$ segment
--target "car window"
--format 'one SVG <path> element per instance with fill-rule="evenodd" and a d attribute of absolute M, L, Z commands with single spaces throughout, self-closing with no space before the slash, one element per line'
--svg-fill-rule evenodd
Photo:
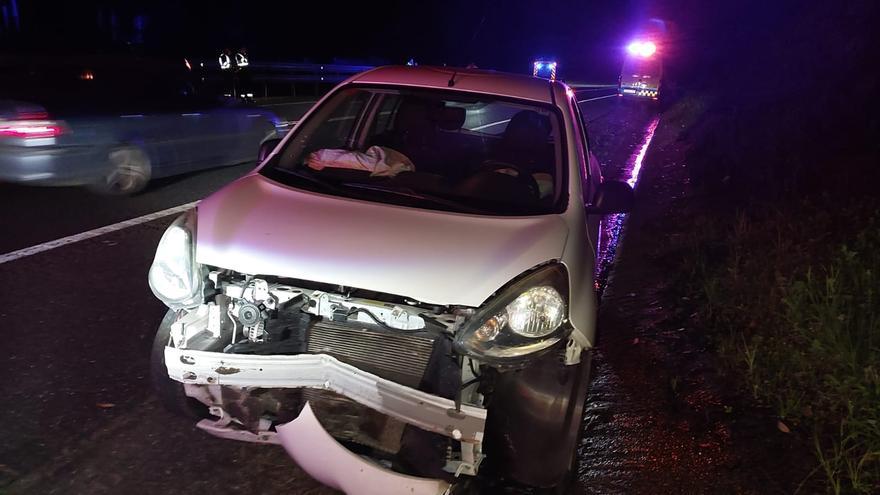
<path fill-rule="evenodd" d="M 659 77 L 660 73 L 660 64 L 658 59 L 648 59 L 633 57 L 628 57 L 625 61 L 621 73 L 624 78 L 631 77 L 636 77 L 647 76 L 648 78 L 653 77 Z"/>
<path fill-rule="evenodd" d="M 372 131 L 376 134 L 380 134 L 389 131 L 394 121 L 395 111 L 400 101 L 399 95 L 393 94 L 386 94 L 382 96 L 381 102 L 377 106 L 377 113 Z"/>
<path fill-rule="evenodd" d="M 524 215 L 548 213 L 560 209 L 565 169 L 559 112 L 548 105 L 488 95 L 441 90 L 355 86 L 337 91 L 298 127 L 286 146 L 262 171 L 267 176 L 293 186 L 344 196 L 433 209 L 503 215 Z"/>
<path fill-rule="evenodd" d="M 309 120 L 313 125 L 304 126 L 302 131 L 298 133 L 284 152 L 287 156 L 304 156 L 321 149 L 347 149 L 350 145 L 350 140 L 353 136 L 354 128 L 358 118 L 370 97 L 368 93 L 359 93 L 343 99 L 335 99 L 322 106 L 319 110 L 318 115 Z"/>
<path fill-rule="evenodd" d="M 508 124 L 513 116 L 518 110 L 510 105 L 493 103 L 483 105 L 470 107 L 466 108 L 466 117 L 464 125 L 464 129 L 475 132 L 499 136 L 505 132 Z"/>
<path fill-rule="evenodd" d="M 576 121 L 575 125 L 579 134 L 580 147 L 584 158 L 582 170 L 582 178 L 586 181 L 590 179 L 589 154 L 590 147 L 588 134 L 587 133 L 584 120 L 575 96 L 570 97 L 570 104 L 573 110 L 573 115 Z"/>

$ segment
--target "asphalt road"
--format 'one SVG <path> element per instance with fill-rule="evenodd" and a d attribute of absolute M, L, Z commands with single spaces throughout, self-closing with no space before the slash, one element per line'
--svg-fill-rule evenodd
<path fill-rule="evenodd" d="M 0 324 L 5 329 L 0 350 L 0 398 L 0 493 L 178 494 L 263 493 L 332 493 L 301 472 L 280 448 L 219 440 L 202 433 L 185 420 L 164 412 L 150 393 L 148 356 L 156 327 L 164 313 L 164 306 L 152 296 L 145 280 L 160 235 L 173 217 L 166 217 L 0 264 Z M 35 188 L 0 184 L 0 233 L 1 254 L 197 200 L 253 168 L 253 163 L 164 180 L 133 198 L 104 198 L 73 188 Z M 628 179 L 657 110 L 650 105 L 608 96 L 608 90 L 587 89 L 579 93 L 588 127 L 592 144 L 608 178 Z"/>

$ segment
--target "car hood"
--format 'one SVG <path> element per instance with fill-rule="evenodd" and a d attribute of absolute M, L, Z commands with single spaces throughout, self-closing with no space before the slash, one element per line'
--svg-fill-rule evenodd
<path fill-rule="evenodd" d="M 256 174 L 240 179 L 198 204 L 196 257 L 198 262 L 249 274 L 272 275 L 340 285 L 399 295 L 432 304 L 478 306 L 507 282 L 536 265 L 561 258 L 568 232 L 564 219 L 556 215 L 529 217 L 494 217 L 433 211 L 330 196 L 289 188 Z"/>

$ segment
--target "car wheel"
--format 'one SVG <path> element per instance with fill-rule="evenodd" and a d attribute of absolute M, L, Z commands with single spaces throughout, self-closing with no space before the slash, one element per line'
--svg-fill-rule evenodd
<path fill-rule="evenodd" d="M 97 181 L 91 185 L 90 189 L 100 194 L 113 195 L 130 195 L 139 192 L 145 188 L 151 177 L 151 162 L 144 150 L 136 146 L 128 145 L 113 147 L 108 154 L 108 172 Z"/>
<path fill-rule="evenodd" d="M 519 371 L 501 373 L 495 379 L 492 393 L 488 398 L 488 411 L 485 446 L 486 459 L 491 467 L 491 476 L 536 488 L 538 493 L 569 493 L 577 476 L 577 459 L 591 368 L 591 352 L 587 350 L 581 354 L 581 362 L 576 365 L 564 365 L 560 356 L 554 353 L 538 359 Z"/>
<path fill-rule="evenodd" d="M 207 406 L 197 400 L 186 395 L 183 384 L 170 378 L 167 373 L 164 350 L 170 338 L 171 327 L 176 315 L 174 311 L 169 310 L 161 322 L 153 343 L 150 364 L 150 371 L 153 388 L 155 393 L 164 407 L 174 413 L 194 419 L 202 419 L 210 417 Z"/>
<path fill-rule="evenodd" d="M 571 449 L 571 457 L 568 470 L 560 481 L 553 489 L 552 493 L 555 495 L 568 495 L 577 493 L 575 488 L 578 482 L 579 454 L 578 448 L 582 443 L 584 432 L 583 420 L 586 408 L 586 400 L 589 389 L 590 378 L 592 374 L 592 350 L 586 350 L 582 352 L 580 365 L 584 370 L 580 377 L 582 381 L 575 395 L 574 402 L 575 406 L 573 414 L 576 420 L 572 422 L 572 428 L 577 429 L 574 435 L 575 441 Z"/>

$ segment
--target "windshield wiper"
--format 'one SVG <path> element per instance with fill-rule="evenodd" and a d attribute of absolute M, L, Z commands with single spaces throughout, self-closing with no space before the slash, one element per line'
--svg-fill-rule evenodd
<path fill-rule="evenodd" d="M 477 208 L 440 197 L 419 192 L 409 188 L 360 183 L 343 183 L 342 185 L 348 188 L 362 189 L 389 193 L 432 203 L 448 207 L 460 212 L 479 214 L 487 214 L 492 213 L 486 210 Z"/>
<path fill-rule="evenodd" d="M 341 191 L 337 184 L 318 177 L 306 172 L 301 171 L 298 169 L 280 168 L 276 168 L 276 170 L 304 179 L 325 189 L 338 193 Z"/>

